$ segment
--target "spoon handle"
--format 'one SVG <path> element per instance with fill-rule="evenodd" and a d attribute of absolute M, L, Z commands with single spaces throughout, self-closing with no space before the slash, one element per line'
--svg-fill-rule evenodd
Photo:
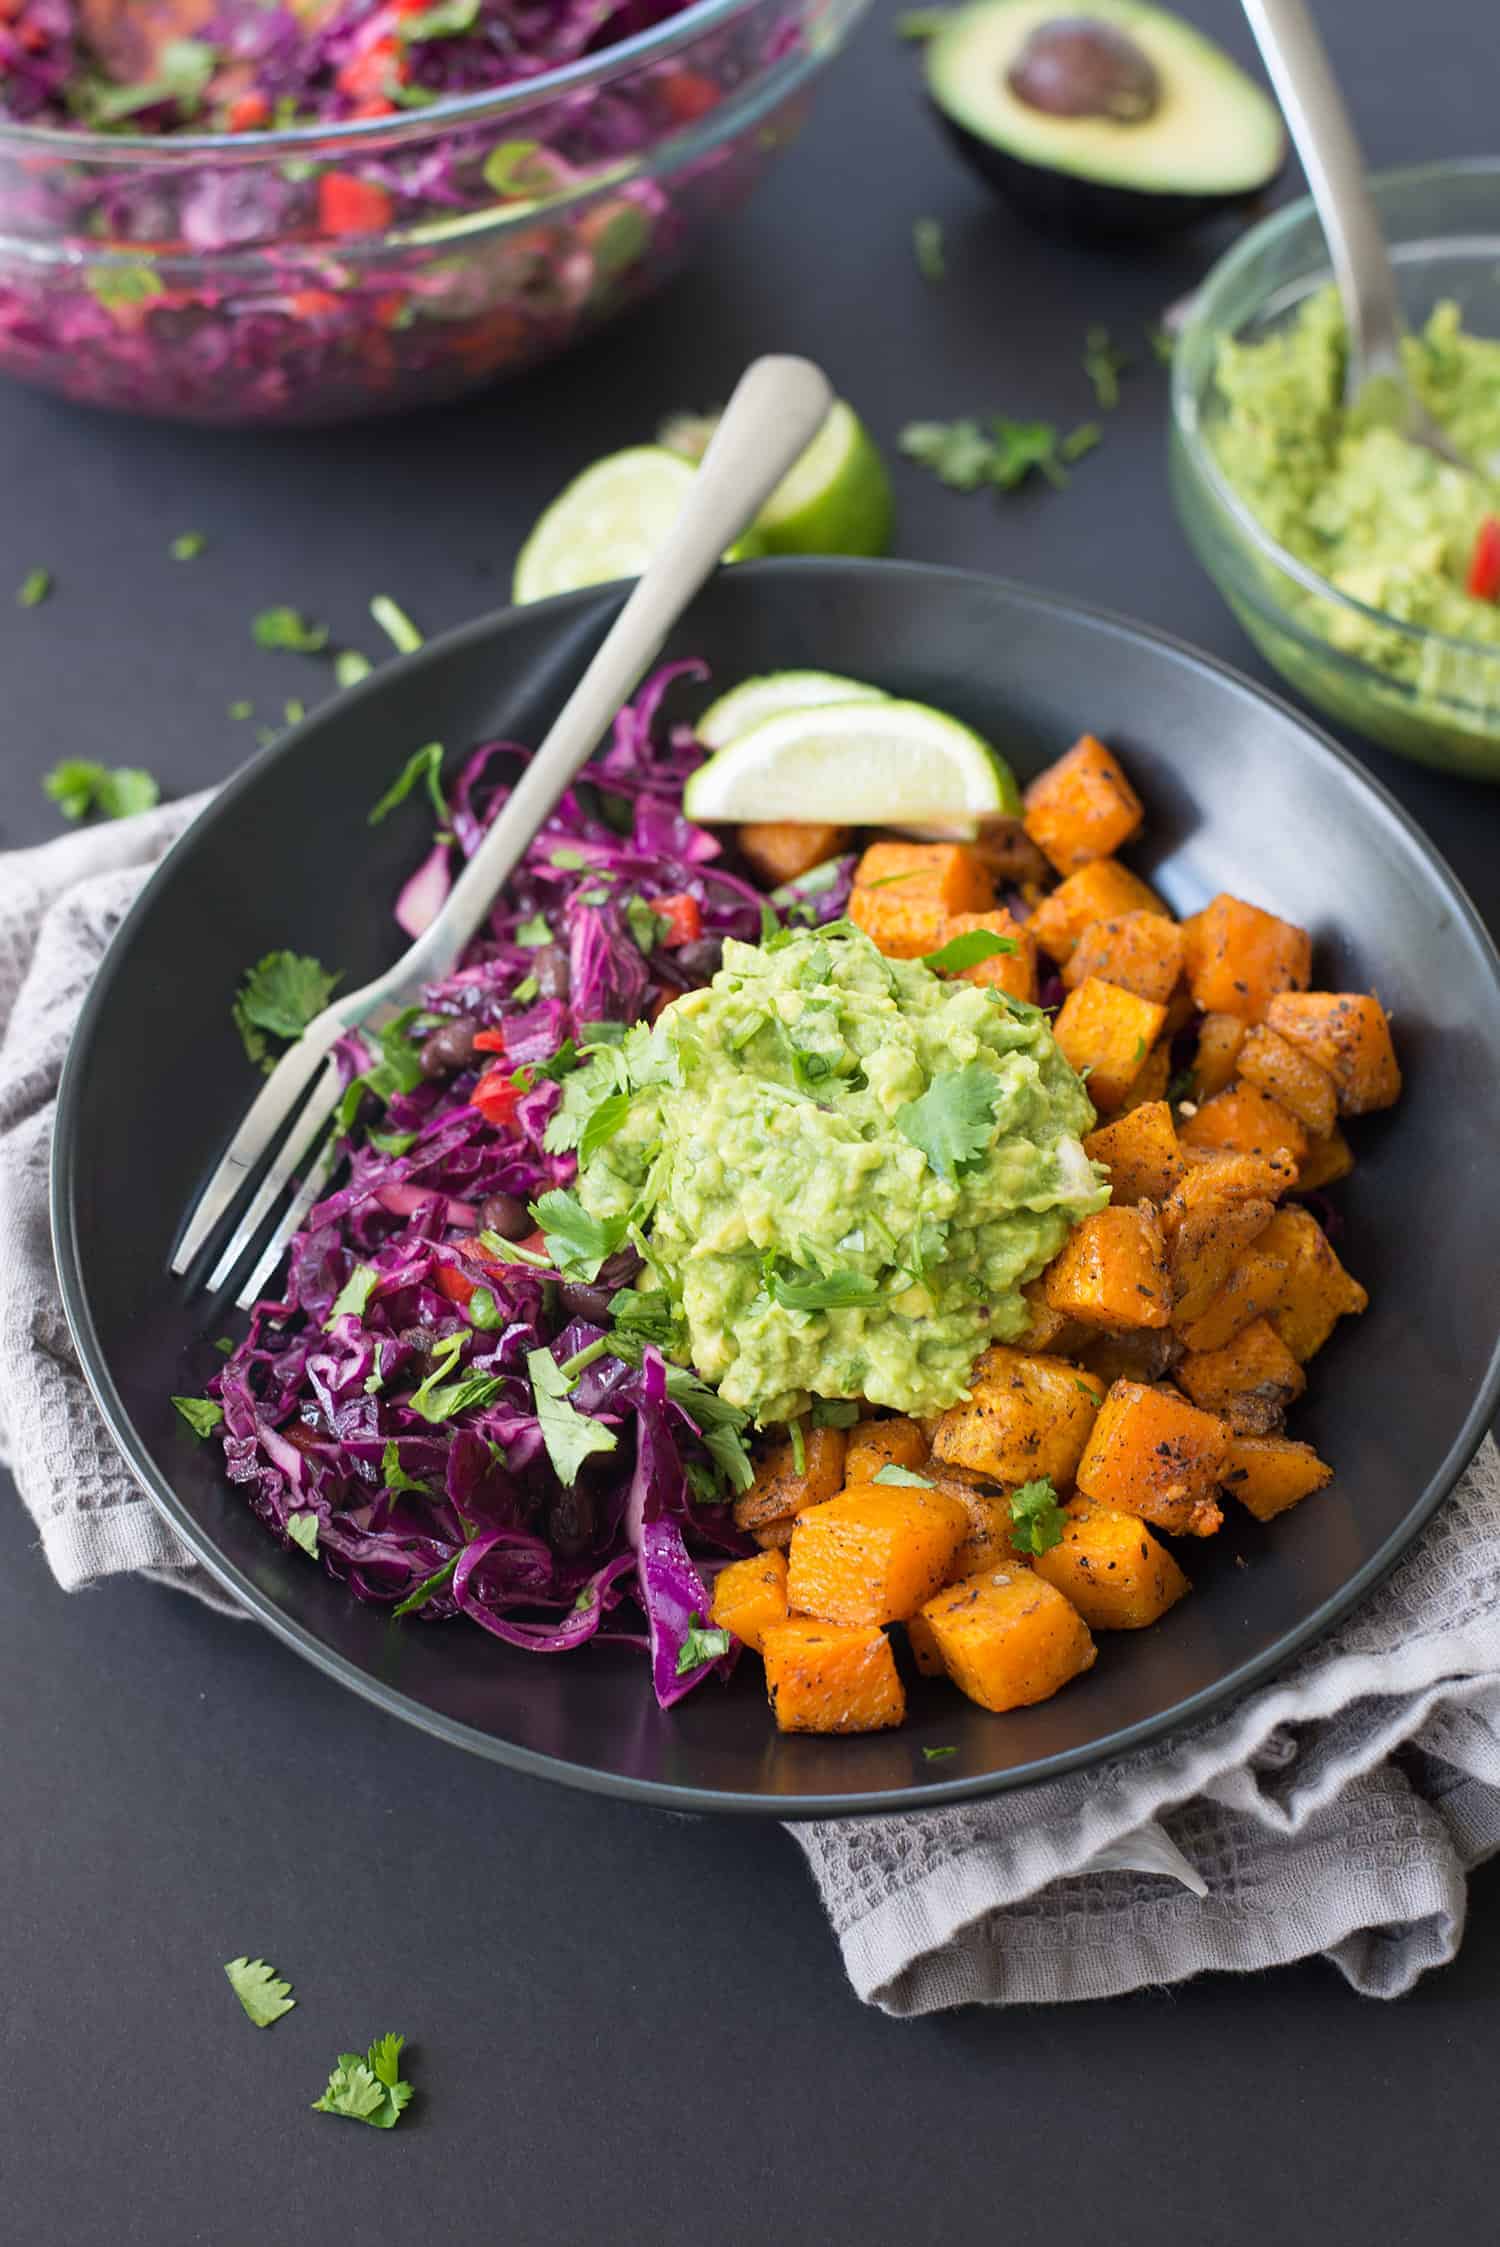
<path fill-rule="evenodd" d="M 1242 0 L 1299 155 L 1330 250 L 1350 336 L 1352 355 L 1350 393 L 1372 375 L 1402 375 L 1400 342 L 1405 326 L 1391 262 L 1349 114 L 1306 0 Z"/>

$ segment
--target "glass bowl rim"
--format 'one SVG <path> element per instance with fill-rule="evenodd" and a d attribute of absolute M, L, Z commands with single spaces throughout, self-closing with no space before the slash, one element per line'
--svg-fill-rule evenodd
<path fill-rule="evenodd" d="M 1190 388 L 1186 367 L 1188 338 L 1200 335 L 1210 345 L 1219 331 L 1218 312 L 1223 299 L 1253 259 L 1315 214 L 1311 197 L 1305 194 L 1255 225 L 1218 260 L 1194 294 L 1173 353 L 1171 408 L 1173 427 L 1196 474 L 1234 525 L 1242 544 L 1309 593 L 1355 619 L 1369 622 L 1419 645 L 1427 643 L 1494 666 L 1500 687 L 1500 645 L 1444 634 L 1408 622 L 1343 592 L 1276 541 L 1225 477 L 1203 435 L 1196 396 Z M 1431 161 L 1370 174 L 1370 184 L 1378 193 L 1474 178 L 1500 181 L 1500 155 Z M 1349 660 L 1373 675 L 1377 668 L 1356 655 Z M 1278 605 L 1276 621 L 1285 623 L 1290 613 Z M 1322 634 L 1316 636 L 1324 647 L 1331 645 Z"/>

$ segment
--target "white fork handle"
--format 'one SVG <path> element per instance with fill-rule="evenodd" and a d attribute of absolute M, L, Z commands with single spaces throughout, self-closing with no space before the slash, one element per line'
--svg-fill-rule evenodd
<path fill-rule="evenodd" d="M 597 747 L 616 715 L 652 664 L 683 611 L 821 427 L 834 400 L 827 379 L 811 362 L 791 356 L 767 356 L 751 364 L 732 395 L 680 514 L 475 854 L 460 875 L 441 913 L 402 964 L 403 972 L 443 973 L 483 924 L 504 881 L 510 876 L 552 807 Z"/>

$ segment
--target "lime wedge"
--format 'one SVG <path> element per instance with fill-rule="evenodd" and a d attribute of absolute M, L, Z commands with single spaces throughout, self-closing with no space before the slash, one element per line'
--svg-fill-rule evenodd
<path fill-rule="evenodd" d="M 882 555 L 890 545 L 894 509 L 889 479 L 881 454 L 847 402 L 836 401 L 817 437 L 775 490 L 755 521 L 762 552 L 792 554 Z"/>
<path fill-rule="evenodd" d="M 976 821 L 1017 815 L 1021 799 L 1011 770 L 982 737 L 946 714 L 917 703 L 886 699 L 832 703 L 771 716 L 715 753 L 688 781 L 683 806 L 689 819 L 705 822 L 786 820 L 915 828 L 936 835 L 971 835 Z"/>
<path fill-rule="evenodd" d="M 579 475 L 541 515 L 521 551 L 513 574 L 512 599 L 518 605 L 587 586 L 639 576 L 670 528 L 694 483 L 694 467 L 679 455 L 659 446 L 640 446 L 605 457 Z"/>
<path fill-rule="evenodd" d="M 778 672 L 748 679 L 718 698 L 693 726 L 696 737 L 708 749 L 719 750 L 771 717 L 828 704 L 880 701 L 886 699 L 882 690 L 859 681 L 834 674 L 807 670 Z"/>

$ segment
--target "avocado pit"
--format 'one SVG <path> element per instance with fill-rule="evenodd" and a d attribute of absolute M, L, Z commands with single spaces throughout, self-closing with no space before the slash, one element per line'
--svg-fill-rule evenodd
<path fill-rule="evenodd" d="M 1160 106 L 1163 85 L 1155 65 L 1138 44 L 1119 28 L 1094 18 L 1073 14 L 1039 24 L 1029 35 L 1005 76 L 1010 90 L 1027 107 L 1052 117 L 1102 118 L 1126 125 L 1146 122 Z"/>

